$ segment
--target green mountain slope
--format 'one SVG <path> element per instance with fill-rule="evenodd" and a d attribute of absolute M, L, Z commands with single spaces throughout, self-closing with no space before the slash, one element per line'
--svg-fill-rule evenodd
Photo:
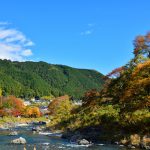
<path fill-rule="evenodd" d="M 92 70 L 81 69 L 77 69 L 62 65 L 54 65 L 43 62 L 13 62 L 6 60 L 0 60 L 0 87 L 3 91 L 3 95 L 10 95 L 10 94 L 18 96 L 27 97 L 39 96 L 50 95 L 58 96 L 60 95 L 67 94 L 76 98 L 82 97 L 85 91 L 92 89 L 101 89 L 104 83 L 102 74 L 96 71 Z"/>

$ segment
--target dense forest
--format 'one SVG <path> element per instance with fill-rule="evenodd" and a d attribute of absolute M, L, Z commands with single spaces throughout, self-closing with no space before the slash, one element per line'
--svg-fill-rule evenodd
<path fill-rule="evenodd" d="M 84 92 L 90 89 L 101 89 L 104 83 L 103 76 L 102 74 L 96 71 L 92 70 L 81 69 L 77 69 L 62 65 L 54 65 L 43 62 L 14 62 L 7 60 L 0 60 L 0 87 L 3 96 L 12 95 L 23 98 L 29 98 L 37 96 L 37 97 L 46 96 L 50 96 L 52 95 L 56 97 L 62 95 L 67 94 L 72 97 L 75 98 L 79 98 L 83 96 Z"/>
<path fill-rule="evenodd" d="M 109 141 L 113 142 L 118 141 L 122 144 L 131 144 L 135 146 L 139 146 L 142 142 L 150 145 L 150 138 L 148 138 L 150 131 L 150 33 L 143 36 L 136 37 L 134 41 L 134 58 L 130 60 L 127 64 L 114 70 L 107 75 L 106 81 L 105 85 L 101 91 L 92 90 L 86 93 L 84 97 L 82 106 L 75 106 L 67 102 L 60 100 L 61 98 L 57 99 L 52 103 L 50 104 L 49 109 L 53 108 L 53 110 L 57 109 L 57 116 L 54 111 L 50 114 L 53 115 L 54 113 L 53 120 L 51 123 L 51 127 L 62 129 L 67 131 L 66 136 L 72 138 L 73 137 L 77 139 L 82 137 L 91 140 Z M 64 106 L 69 109 L 66 109 L 65 113 L 60 113 L 59 108 L 61 111 Z M 68 101 L 68 98 L 65 99 Z"/>

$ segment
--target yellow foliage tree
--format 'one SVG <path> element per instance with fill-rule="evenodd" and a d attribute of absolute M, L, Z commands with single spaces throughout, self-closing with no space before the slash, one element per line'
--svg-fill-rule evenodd
<path fill-rule="evenodd" d="M 2 89 L 0 87 L 0 96 L 2 96 Z"/>
<path fill-rule="evenodd" d="M 25 116 L 30 117 L 40 117 L 41 115 L 41 113 L 38 107 L 27 107 L 25 114 Z"/>
<path fill-rule="evenodd" d="M 53 100 L 49 105 L 48 107 L 49 109 L 50 115 L 54 117 L 55 119 L 60 120 L 64 120 L 68 118 L 70 114 L 72 107 L 72 105 L 69 99 L 69 96 L 67 95 L 59 97 L 58 97 Z"/>

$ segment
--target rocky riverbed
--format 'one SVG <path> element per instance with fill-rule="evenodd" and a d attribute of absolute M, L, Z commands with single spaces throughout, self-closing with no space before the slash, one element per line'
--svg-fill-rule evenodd
<path fill-rule="evenodd" d="M 127 149 L 127 148 L 122 146 L 116 145 L 107 144 L 99 143 L 91 144 L 88 140 L 84 139 L 80 140 L 78 143 L 71 141 L 67 139 L 62 139 L 61 137 L 61 133 L 55 133 L 48 131 L 33 132 L 32 129 L 35 126 L 31 125 L 26 125 L 28 126 L 20 126 L 9 129 L 0 129 L 0 150 L 6 150 L 10 149 L 17 150 L 22 150 L 25 148 L 28 150 L 52 150 L 64 149 L 67 150 L 83 150 L 87 149 L 92 150 L 100 150 L 98 149 L 104 150 Z M 26 141 L 25 143 L 17 144 L 12 143 L 11 141 L 12 141 L 19 138 Z M 17 134 L 11 135 L 10 134 L 13 130 L 14 133 L 14 131 L 18 133 Z"/>
<path fill-rule="evenodd" d="M 131 149 L 145 149 L 150 150 L 150 135 L 133 133 L 127 134 L 119 133 L 119 132 L 114 133 L 109 130 L 110 131 L 105 131 L 98 128 L 83 128 L 85 129 L 71 130 L 67 130 L 67 131 L 63 133 L 62 138 L 70 140 L 72 142 L 76 143 L 80 145 L 91 145 L 100 143 L 101 140 L 101 144 L 99 145 L 118 145 L 119 147 L 123 147 Z"/>

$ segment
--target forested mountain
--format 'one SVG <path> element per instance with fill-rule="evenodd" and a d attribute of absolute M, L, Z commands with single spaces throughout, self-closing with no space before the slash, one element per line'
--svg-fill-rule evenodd
<path fill-rule="evenodd" d="M 62 65 L 55 65 L 49 64 L 45 62 L 14 62 L 7 60 L 0 60 L 0 86 L 3 95 L 14 95 L 18 97 L 26 97 L 43 96 L 47 96 L 51 95 L 58 96 L 66 94 L 73 97 L 78 98 L 82 97 L 84 93 L 88 90 L 93 89 L 101 89 L 102 86 L 104 82 L 102 74 L 96 71 L 92 70 L 81 69 L 77 69 Z"/>

